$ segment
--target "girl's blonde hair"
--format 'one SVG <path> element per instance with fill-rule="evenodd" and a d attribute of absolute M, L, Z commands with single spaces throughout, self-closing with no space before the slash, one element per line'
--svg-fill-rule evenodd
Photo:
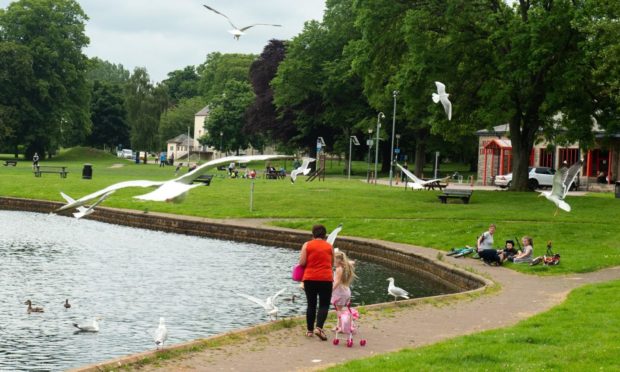
<path fill-rule="evenodd" d="M 348 287 L 355 278 L 357 278 L 354 267 L 353 263 L 350 261 L 345 253 L 339 250 L 334 253 L 335 260 L 340 260 L 342 263 L 343 271 L 341 279 L 341 284 Z"/>

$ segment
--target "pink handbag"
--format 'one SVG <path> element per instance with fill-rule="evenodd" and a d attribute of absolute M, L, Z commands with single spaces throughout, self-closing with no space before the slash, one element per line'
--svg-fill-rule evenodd
<path fill-rule="evenodd" d="M 302 281 L 305 269 L 305 267 L 298 264 L 294 266 L 292 270 L 292 279 L 295 281 L 300 282 Z"/>

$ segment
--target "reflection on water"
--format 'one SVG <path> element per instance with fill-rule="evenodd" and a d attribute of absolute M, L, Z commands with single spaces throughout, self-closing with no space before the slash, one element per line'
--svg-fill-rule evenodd
<path fill-rule="evenodd" d="M 169 333 L 168 344 L 183 342 L 266 321 L 267 317 L 262 309 L 236 294 L 243 293 L 265 298 L 282 288 L 287 288 L 282 297 L 301 296 L 295 303 L 278 301 L 281 316 L 303 315 L 305 307 L 305 299 L 297 284 L 290 279 L 290 269 L 297 260 L 298 252 L 292 250 L 149 231 L 51 215 L 17 212 L 0 211 L 0 224 L 3 228 L 0 238 L 0 370 L 61 370 L 155 348 L 149 332 L 157 327 L 160 315 L 165 317 Z M 394 276 L 397 284 L 418 297 L 445 292 L 408 274 L 400 273 L 369 262 L 357 261 L 359 279 L 353 287 L 353 302 L 365 304 L 388 301 L 386 277 Z M 73 322 L 91 321 L 94 316 L 102 316 L 100 333 L 74 333 Z M 45 313 L 27 314 L 24 302 L 31 299 L 34 306 L 44 306 Z M 62 306 L 67 298 L 73 306 L 67 310 Z"/>

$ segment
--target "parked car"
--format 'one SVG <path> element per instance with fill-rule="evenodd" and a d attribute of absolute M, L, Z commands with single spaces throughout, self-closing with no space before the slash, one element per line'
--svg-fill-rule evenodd
<path fill-rule="evenodd" d="M 133 151 L 130 149 L 124 149 L 122 150 L 117 152 L 117 157 L 122 158 L 129 159 L 133 159 L 134 157 Z"/>
<path fill-rule="evenodd" d="M 553 183 L 553 178 L 556 170 L 548 167 L 528 167 L 528 184 L 529 188 L 533 190 L 542 187 L 552 187 Z M 511 187 L 512 181 L 512 173 L 504 175 L 499 175 L 495 177 L 494 182 L 495 185 L 501 188 Z"/>

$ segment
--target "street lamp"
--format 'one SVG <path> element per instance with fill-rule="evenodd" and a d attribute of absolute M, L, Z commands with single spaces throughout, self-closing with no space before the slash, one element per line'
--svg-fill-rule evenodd
<path fill-rule="evenodd" d="M 395 135 L 396 139 L 396 146 L 395 150 L 397 155 L 396 157 L 396 161 L 398 161 L 398 158 L 400 153 L 399 140 L 401 136 L 400 134 L 397 134 Z M 400 178 L 400 170 L 399 172 L 399 177 L 396 178 L 396 184 L 398 184 L 398 178 Z"/>
<path fill-rule="evenodd" d="M 368 130 L 368 141 L 367 139 L 368 152 L 367 163 L 368 161 L 367 176 L 367 183 L 371 182 L 370 181 L 370 162 L 371 150 L 373 143 L 372 136 L 373 130 L 374 129 L 370 128 Z"/>
<path fill-rule="evenodd" d="M 396 104 L 396 99 L 398 95 L 399 91 L 395 90 L 393 92 L 393 119 L 392 132 L 391 145 L 390 164 L 389 181 L 389 185 L 392 186 L 393 170 L 394 147 L 395 130 L 395 126 Z"/>
<path fill-rule="evenodd" d="M 383 112 L 379 112 L 378 115 L 377 121 L 376 136 L 375 159 L 374 171 L 375 185 L 376 183 L 377 178 L 378 156 L 379 144 L 380 144 L 379 140 L 379 136 L 381 124 L 380 120 L 385 118 L 385 116 Z"/>
<path fill-rule="evenodd" d="M 220 131 L 220 156 L 223 157 L 223 131 Z"/>
<path fill-rule="evenodd" d="M 350 181 L 351 170 L 352 144 L 354 144 L 358 147 L 360 143 L 355 135 L 350 135 L 349 152 L 348 172 L 348 178 Z"/>

